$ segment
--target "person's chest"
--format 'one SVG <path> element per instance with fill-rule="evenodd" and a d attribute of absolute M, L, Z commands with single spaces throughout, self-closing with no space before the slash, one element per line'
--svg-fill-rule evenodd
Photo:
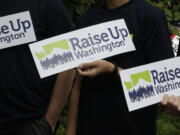
<path fill-rule="evenodd" d="M 128 11 L 128 9 L 124 11 L 109 12 L 105 11 L 101 12 L 97 12 L 97 13 L 82 21 L 80 25 L 81 28 L 90 26 L 101 23 L 111 21 L 120 19 L 124 19 L 125 22 L 129 31 L 131 37 L 135 46 L 136 50 L 132 52 L 122 54 L 109 58 L 105 59 L 107 60 L 118 64 L 123 68 L 127 68 L 135 66 L 142 65 L 144 60 L 143 58 L 142 49 L 144 44 L 143 24 L 143 18 L 139 17 L 135 12 L 137 11 Z"/>

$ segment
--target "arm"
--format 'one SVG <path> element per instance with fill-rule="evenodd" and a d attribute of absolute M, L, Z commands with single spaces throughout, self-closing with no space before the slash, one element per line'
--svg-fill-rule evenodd
<path fill-rule="evenodd" d="M 68 123 L 66 135 L 75 135 L 76 133 L 77 116 L 78 110 L 79 97 L 80 93 L 81 79 L 81 78 L 79 74 L 77 74 L 76 77 L 75 83 L 73 88 L 72 91 L 70 102 L 70 107 L 69 114 Z"/>
<path fill-rule="evenodd" d="M 94 77 L 100 74 L 109 73 L 113 73 L 115 66 L 115 65 L 110 62 L 103 60 L 99 60 L 89 63 L 87 63 L 80 65 L 77 69 L 80 75 L 90 77 Z M 117 75 L 119 75 L 119 72 L 118 71 L 124 70 L 122 68 L 118 67 L 117 71 Z"/>
<path fill-rule="evenodd" d="M 42 0 L 42 3 L 47 3 L 43 6 L 42 7 L 42 12 L 44 16 L 44 22 L 46 31 L 45 32 L 47 38 L 61 34 L 62 34 L 71 30 L 71 23 L 68 11 L 62 0 Z M 53 130 L 54 130 L 55 125 L 63 108 L 70 91 L 74 77 L 75 73 L 75 70 L 70 70 L 59 74 L 55 83 L 51 99 L 45 116 Z"/>
<path fill-rule="evenodd" d="M 164 95 L 162 100 L 161 103 L 161 108 L 162 112 L 163 112 L 170 115 L 176 116 L 180 116 L 180 96 L 178 97 L 172 96 Z"/>
<path fill-rule="evenodd" d="M 55 126 L 58 119 L 63 109 L 68 96 L 71 89 L 75 73 L 75 70 L 68 70 L 70 71 L 66 71 L 59 74 L 57 78 L 56 82 L 54 86 L 53 93 L 47 111 L 45 115 L 45 117 L 49 123 L 53 131 L 54 131 Z"/>

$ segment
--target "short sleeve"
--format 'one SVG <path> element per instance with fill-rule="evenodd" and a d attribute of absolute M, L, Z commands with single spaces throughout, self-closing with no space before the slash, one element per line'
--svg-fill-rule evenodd
<path fill-rule="evenodd" d="M 158 10 L 157 12 L 154 12 L 154 14 L 148 15 L 146 16 L 144 28 L 144 44 L 143 51 L 145 58 L 145 62 L 148 63 L 170 58 L 174 57 L 174 55 L 171 43 L 169 30 L 168 29 L 167 21 L 163 13 Z"/>
<path fill-rule="evenodd" d="M 66 7 L 62 1 L 63 0 L 41 0 L 42 4 L 41 7 L 43 12 L 42 14 L 44 19 L 43 22 L 45 25 L 45 29 L 44 34 L 47 36 L 44 38 L 47 38 L 63 34 L 68 32 L 72 30 L 72 27 L 69 15 L 69 13 Z M 48 82 L 52 82 L 51 79 L 54 82 L 57 76 L 58 75 L 55 75 L 45 78 Z"/>
<path fill-rule="evenodd" d="M 52 37 L 50 36 L 54 36 L 68 32 L 72 30 L 72 27 L 69 15 L 69 13 L 66 7 L 62 1 L 63 0 L 47 0 L 47 6 L 46 8 L 45 23 L 46 21 L 45 25 L 46 25 L 47 36 Z"/>

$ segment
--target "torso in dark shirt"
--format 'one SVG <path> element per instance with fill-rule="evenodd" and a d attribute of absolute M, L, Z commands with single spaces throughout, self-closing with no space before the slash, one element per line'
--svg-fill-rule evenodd
<path fill-rule="evenodd" d="M 0 64 L 1 62 L 0 71 L 0 130 L 0 134 L 3 135 L 14 133 L 21 128 L 30 122 L 34 120 L 39 119 L 44 116 L 49 103 L 53 88 L 56 76 L 49 77 L 41 80 L 33 60 L 28 44 L 21 45 L 0 50 Z M 2 0 L 0 6 L 0 17 L 26 11 L 30 11 L 30 13 L 36 34 L 37 40 L 41 40 L 59 34 L 67 32 L 71 29 L 71 25 L 69 20 L 67 11 L 63 4 L 61 0 Z"/>
<path fill-rule="evenodd" d="M 152 135 L 156 134 L 156 106 L 149 107 L 132 112 L 128 111 L 126 103 L 120 81 L 120 78 L 114 76 L 110 74 L 106 74 L 91 78 L 83 78 L 83 82 L 82 82 L 78 116 L 77 135 L 135 135 Z M 130 34 L 133 34 L 133 41 L 136 47 L 136 51 L 123 54 L 119 55 L 106 59 L 111 62 L 118 64 L 120 67 L 125 69 L 137 66 L 156 61 L 168 58 L 173 57 L 173 54 L 167 25 L 165 17 L 161 11 L 147 3 L 142 0 L 133 0 L 122 6 L 113 10 L 109 10 L 106 6 L 102 6 L 95 9 L 91 10 L 86 13 L 79 19 L 78 24 L 79 28 L 85 27 L 104 22 L 119 19 L 125 19 L 125 21 L 129 30 Z"/>

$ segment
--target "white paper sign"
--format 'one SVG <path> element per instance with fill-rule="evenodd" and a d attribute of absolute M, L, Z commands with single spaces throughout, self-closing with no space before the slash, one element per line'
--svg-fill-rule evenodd
<path fill-rule="evenodd" d="M 38 70 L 41 78 L 45 77 L 70 69 L 74 68 L 83 63 L 102 59 L 113 56 L 119 54 L 135 50 L 134 45 L 132 41 L 126 25 L 124 19 L 120 19 L 122 20 L 118 20 L 100 24 L 78 30 L 65 34 L 41 41 L 36 43 L 30 44 L 30 48 Z"/>
<path fill-rule="evenodd" d="M 0 49 L 6 48 L 23 44 L 28 43 L 35 41 L 36 41 L 36 38 L 32 22 L 29 11 L 25 11 L 27 12 L 23 12 L 15 14 L 2 17 L 0 17 Z"/>
<path fill-rule="evenodd" d="M 120 76 L 127 103 L 130 112 L 141 108 L 155 104 L 161 101 L 164 94 L 174 95 L 176 96 L 180 96 L 180 57 L 176 57 L 178 58 L 173 58 L 166 60 L 161 61 L 146 65 L 133 68 L 122 71 L 120 71 Z"/>

